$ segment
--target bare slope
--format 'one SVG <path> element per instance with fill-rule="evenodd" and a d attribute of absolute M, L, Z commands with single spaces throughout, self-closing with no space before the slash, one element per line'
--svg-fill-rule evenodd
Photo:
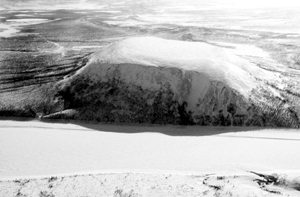
<path fill-rule="evenodd" d="M 170 40 L 153 37 L 132 37 L 102 48 L 92 55 L 88 63 L 73 76 L 66 79 L 59 83 L 60 94 L 65 102 L 65 109 L 70 109 L 66 112 L 55 114 L 46 117 L 56 117 L 65 116 L 78 119 L 119 122 L 132 122 L 157 123 L 215 125 L 262 125 L 290 126 L 296 122 L 289 114 L 280 116 L 274 119 L 268 119 L 270 109 L 264 109 L 278 94 L 277 90 L 271 89 L 266 85 L 265 81 L 281 81 L 277 73 L 265 70 L 245 58 L 239 53 L 229 48 L 200 42 L 189 42 Z"/>

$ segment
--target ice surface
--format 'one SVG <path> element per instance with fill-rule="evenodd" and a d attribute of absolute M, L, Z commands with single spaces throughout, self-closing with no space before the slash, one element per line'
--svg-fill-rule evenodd
<path fill-rule="evenodd" d="M 3 23 L 0 23 L 0 31 L 1 29 L 0 33 L 0 37 L 9 37 L 18 32 L 20 31 L 16 29 L 15 28 Z"/>
<path fill-rule="evenodd" d="M 268 171 L 279 172 L 299 170 L 300 155 L 297 151 L 300 147 L 300 134 L 297 130 L 287 129 L 265 129 L 206 127 L 148 126 L 138 126 L 90 124 L 77 124 L 44 123 L 36 121 L 30 122 L 0 121 L 0 131 L 0 178 L 4 178 L 38 176 L 45 175 L 66 174 L 96 172 L 159 172 L 198 173 L 219 172 L 243 173 L 247 171 Z"/>

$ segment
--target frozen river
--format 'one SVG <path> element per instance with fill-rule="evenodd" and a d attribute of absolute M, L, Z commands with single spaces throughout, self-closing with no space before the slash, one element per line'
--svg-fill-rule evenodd
<path fill-rule="evenodd" d="M 86 124 L 77 125 L 73 124 L 46 123 L 35 121 L 23 122 L 15 121 L 0 121 L 0 178 L 22 177 L 61 174 L 68 174 L 94 172 L 175 172 L 184 173 L 189 172 L 194 173 L 223 172 L 244 172 L 249 170 L 270 171 L 295 171 L 299 170 L 300 155 L 298 151 L 300 147 L 300 134 L 299 130 L 273 129 L 262 129 L 224 128 L 165 126 L 130 126 L 118 125 Z"/>

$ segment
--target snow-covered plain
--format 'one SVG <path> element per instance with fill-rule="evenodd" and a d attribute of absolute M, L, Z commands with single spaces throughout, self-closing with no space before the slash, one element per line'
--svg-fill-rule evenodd
<path fill-rule="evenodd" d="M 300 155 L 297 151 L 300 147 L 300 133 L 293 129 L 266 129 L 230 127 L 229 128 L 217 127 L 173 126 L 156 126 L 85 124 L 77 124 L 47 123 L 36 121 L 25 122 L 11 121 L 1 121 L 0 144 L 1 153 L 0 174 L 2 178 L 7 178 L 23 176 L 32 176 L 77 173 L 89 171 L 155 171 L 198 172 L 241 172 L 249 170 L 271 171 L 284 170 L 299 170 Z"/>
<path fill-rule="evenodd" d="M 122 177 L 128 172 L 131 177 L 128 182 L 138 179 L 137 177 L 155 177 L 151 184 L 158 181 L 163 174 L 182 176 L 189 180 L 191 175 L 204 175 L 210 173 L 227 175 L 244 175 L 235 185 L 239 186 L 247 184 L 256 185 L 251 180 L 259 177 L 250 176 L 249 171 L 269 173 L 275 172 L 294 176 L 300 172 L 299 166 L 300 156 L 298 152 L 300 145 L 300 134 L 298 130 L 288 129 L 268 129 L 229 127 L 200 127 L 166 126 L 113 125 L 93 124 L 81 123 L 77 124 L 65 123 L 48 123 L 36 121 L 7 121 L 0 121 L 0 181 L 0 187 L 6 188 L 9 183 L 3 180 L 14 180 L 18 178 L 25 178 L 59 176 L 65 177 L 72 182 L 78 179 L 76 184 L 85 184 L 84 179 L 91 179 L 89 173 L 100 173 L 99 178 L 107 177 L 112 185 L 117 184 L 112 180 Z M 70 175 L 75 174 L 83 174 L 77 178 Z M 178 178 L 176 184 L 181 182 L 183 178 Z M 83 187 L 93 187 L 87 184 Z M 192 182 L 186 181 L 187 186 Z M 143 188 L 141 182 L 138 187 Z M 246 184 L 244 179 L 249 180 Z M 137 173 L 136 176 L 130 173 Z"/>
<path fill-rule="evenodd" d="M 156 126 L 85 124 L 78 124 L 47 123 L 36 121 L 25 122 L 11 121 L 1 121 L 0 144 L 1 155 L 0 172 L 1 178 L 8 178 L 24 176 L 32 176 L 77 173 L 89 171 L 148 171 L 201 172 L 241 172 L 253 170 L 268 171 L 299 170 L 300 155 L 297 151 L 300 147 L 300 134 L 298 130 L 288 129 L 275 129 L 237 128 L 181 126 Z"/>
<path fill-rule="evenodd" d="M 13 35 L 18 32 L 20 31 L 18 30 L 17 29 L 12 27 L 12 26 L 2 23 L 0 23 L 0 37 L 9 37 Z"/>
<path fill-rule="evenodd" d="M 0 31 L 0 38 L 3 37 L 10 37 L 15 35 L 19 32 L 20 32 L 21 27 L 24 26 L 37 24 L 46 23 L 52 21 L 58 20 L 59 19 L 52 20 L 37 18 L 22 18 L 20 19 L 7 19 L 5 23 L 0 23 L 0 30 L 2 29 L 4 30 Z"/>

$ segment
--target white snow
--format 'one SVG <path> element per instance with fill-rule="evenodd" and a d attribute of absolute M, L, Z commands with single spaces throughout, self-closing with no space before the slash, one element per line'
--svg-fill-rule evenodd
<path fill-rule="evenodd" d="M 112 20 L 111 22 L 110 20 L 102 21 L 110 25 L 118 25 L 124 27 L 136 26 L 141 25 L 147 25 L 147 23 L 142 21 L 138 21 L 129 19 L 128 20 L 122 21 L 116 21 Z M 111 17 L 113 19 L 117 17 Z"/>
<path fill-rule="evenodd" d="M 159 126 L 136 126 L 89 124 L 83 124 L 79 125 L 73 124 L 45 123 L 37 121 L 24 122 L 12 121 L 0 121 L 0 179 L 19 177 L 25 177 L 61 174 L 67 174 L 95 172 L 132 172 L 197 173 L 243 173 L 247 171 L 274 172 L 299 171 L 300 155 L 298 151 L 300 147 L 300 134 L 297 130 L 289 129 L 263 129 L 207 127 Z"/>
<path fill-rule="evenodd" d="M 96 11 L 94 12 L 106 13 L 117 14 L 115 13 L 120 13 L 123 11 L 117 10 L 98 10 L 100 11 Z"/>
<path fill-rule="evenodd" d="M 228 85 L 242 94 L 246 97 L 248 97 L 252 89 L 256 87 L 257 85 L 253 76 L 262 78 L 271 77 L 275 77 L 273 73 L 263 70 L 256 65 L 240 57 L 238 53 L 229 49 L 223 48 L 200 42 L 189 42 L 170 40 L 154 37 L 135 37 L 125 39 L 117 43 L 101 49 L 96 53 L 92 57 L 89 64 L 80 70 L 78 74 L 83 75 L 87 75 L 91 78 L 105 79 L 107 71 L 104 69 L 109 69 L 110 65 L 104 63 L 115 64 L 136 64 L 148 66 L 159 67 L 178 68 L 184 70 L 188 70 L 205 75 L 201 78 L 202 83 L 197 83 L 197 77 L 191 79 L 192 84 L 199 89 L 198 94 L 206 90 L 210 80 L 215 80 L 220 81 Z M 142 86 L 148 88 L 152 85 L 145 82 L 146 78 L 140 79 L 138 78 L 147 74 L 137 68 L 126 69 L 125 67 L 120 67 L 122 75 L 126 76 L 128 83 L 133 82 L 141 81 Z M 174 79 L 171 85 L 174 91 L 176 89 L 178 80 Z M 175 76 L 170 76 L 165 73 L 167 79 L 171 81 Z M 242 47 L 242 50 L 246 47 Z"/>
<path fill-rule="evenodd" d="M 226 3 L 222 2 L 194 1 L 193 2 L 185 1 L 180 2 L 180 6 L 177 1 L 176 3 L 169 1 L 153 7 L 154 12 L 134 13 L 143 23 L 148 25 L 159 24 L 163 25 L 167 23 L 170 24 L 184 26 L 205 27 L 210 28 L 235 29 L 251 30 L 284 33 L 299 33 L 299 7 L 287 6 L 283 5 L 279 8 L 272 3 L 266 3 L 270 7 L 262 6 L 255 6 L 253 7 L 243 1 L 244 6 L 240 7 L 242 4 L 231 4 L 226 1 Z M 128 20 L 113 20 L 111 21 L 106 21 L 106 23 L 123 26 L 137 26 L 142 24 Z"/>
<path fill-rule="evenodd" d="M 290 34 L 286 35 L 286 37 L 291 38 L 296 38 L 300 37 L 300 35 L 298 34 Z"/>
<path fill-rule="evenodd" d="M 47 19 L 35 18 L 23 18 L 21 19 L 7 19 L 6 22 L 8 22 L 9 25 L 13 26 L 17 26 L 17 27 L 19 26 L 30 25 L 43 23 L 51 21 Z"/>
<path fill-rule="evenodd" d="M 8 19 L 5 21 L 12 22 L 29 22 L 42 21 L 46 21 L 49 19 L 41 19 L 33 18 L 35 19 L 31 18 L 28 18 L 24 19 Z"/>
<path fill-rule="evenodd" d="M 235 49 L 232 49 L 234 54 L 240 55 L 253 56 L 265 58 L 267 59 L 270 58 L 270 55 L 265 51 L 264 50 L 253 45 L 245 44 L 240 44 L 224 42 L 214 42 L 212 43 L 217 44 L 221 46 L 233 47 Z"/>
<path fill-rule="evenodd" d="M 93 48 L 101 48 L 106 46 L 101 46 L 97 45 L 93 46 L 89 45 L 90 46 L 74 46 L 73 45 L 72 50 L 79 50 Z"/>
<path fill-rule="evenodd" d="M 14 35 L 19 32 L 20 32 L 20 28 L 23 26 L 38 24 L 45 23 L 53 21 L 62 20 L 58 18 L 54 20 L 43 19 L 37 18 L 23 18 L 21 19 L 8 19 L 7 18 L 6 23 L 0 23 L 0 37 L 10 37 Z M 1 29 L 4 29 L 2 32 Z"/>
<path fill-rule="evenodd" d="M 0 23 L 0 37 L 9 37 L 13 35 L 18 32 L 20 31 L 15 28 L 3 23 Z"/>
<path fill-rule="evenodd" d="M 159 196 L 169 197 L 174 196 L 187 196 L 191 197 L 208 196 L 218 196 L 227 197 L 238 196 L 245 197 L 243 196 L 260 197 L 264 196 L 271 197 L 278 197 L 278 193 L 282 197 L 298 197 L 300 192 L 296 190 L 299 183 L 299 174 L 294 174 L 287 176 L 284 174 L 278 176 L 280 184 L 259 185 L 257 181 L 262 179 L 257 175 L 252 173 L 236 174 L 213 174 L 207 175 L 201 174 L 183 175 L 185 174 L 151 173 L 104 173 L 100 174 L 93 174 L 62 176 L 54 176 L 35 179 L 21 179 L 9 180 L 0 182 L 0 196 L 28 196 L 32 197 L 49 196 L 142 196 L 148 196 L 146 197 Z"/>
<path fill-rule="evenodd" d="M 27 14 L 18 14 L 14 16 L 23 17 L 31 17 L 35 15 Z"/>

